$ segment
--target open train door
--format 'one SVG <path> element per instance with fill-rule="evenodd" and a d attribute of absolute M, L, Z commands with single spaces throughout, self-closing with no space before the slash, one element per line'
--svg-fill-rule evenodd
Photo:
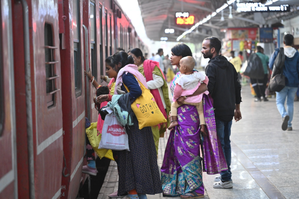
<path fill-rule="evenodd" d="M 85 105 L 84 62 L 84 49 L 82 21 L 83 5 L 83 0 L 59 0 L 59 17 L 60 37 L 61 45 L 60 45 L 62 84 L 62 100 L 63 122 L 63 128 L 64 132 L 63 139 L 64 166 L 62 181 L 61 198 L 75 198 L 78 193 L 81 177 L 81 173 L 85 148 Z"/>
<path fill-rule="evenodd" d="M 0 166 L 1 164 L 0 173 L 0 198 L 18 198 L 17 187 L 17 169 L 15 142 L 16 137 L 15 133 L 16 133 L 15 109 L 14 86 L 14 76 L 12 44 L 12 39 L 11 30 L 12 32 L 11 21 L 11 5 L 10 0 L 1 0 L 0 5 L 0 19 L 1 23 L 0 36 L 0 158 Z"/>

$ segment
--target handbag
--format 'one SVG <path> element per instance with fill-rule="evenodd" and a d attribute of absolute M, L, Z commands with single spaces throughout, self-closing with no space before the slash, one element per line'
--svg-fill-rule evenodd
<path fill-rule="evenodd" d="M 104 156 L 105 157 L 109 159 L 114 160 L 112 150 L 104 149 L 98 149 L 99 144 L 101 140 L 102 135 L 97 130 L 97 122 L 93 122 L 95 123 L 91 123 L 89 128 L 86 129 L 86 134 L 91 146 L 92 146 L 93 149 L 100 158 L 101 160 Z"/>
<path fill-rule="evenodd" d="M 102 138 L 101 140 L 98 148 L 101 149 L 122 150 L 127 150 L 129 151 L 128 135 L 125 130 L 125 129 L 118 121 L 113 112 L 111 112 L 107 115 L 106 115 L 103 127 L 102 134 Z"/>
<path fill-rule="evenodd" d="M 272 91 L 280 92 L 285 86 L 285 77 L 281 72 L 280 74 L 276 74 L 275 76 L 270 79 L 269 86 L 269 90 Z"/>
<path fill-rule="evenodd" d="M 168 121 L 166 119 L 160 110 L 154 98 L 149 89 L 148 89 L 136 78 L 139 84 L 142 91 L 142 94 L 131 104 L 131 108 L 136 116 L 139 125 L 139 129 L 141 129 L 145 127 L 155 126 L 161 123 L 164 123 Z M 129 92 L 129 89 L 124 85 L 128 92 Z"/>

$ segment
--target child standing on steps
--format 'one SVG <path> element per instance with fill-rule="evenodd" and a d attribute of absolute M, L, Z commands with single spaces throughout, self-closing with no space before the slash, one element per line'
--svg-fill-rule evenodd
<path fill-rule="evenodd" d="M 173 97 L 173 102 L 171 106 L 171 111 L 170 115 L 171 117 L 171 121 L 170 125 L 168 129 L 171 129 L 178 125 L 177 116 L 177 109 L 180 105 L 176 101 L 179 97 L 183 96 L 186 98 L 182 104 L 188 104 L 196 106 L 200 119 L 201 131 L 205 132 L 205 122 L 204 118 L 202 100 L 203 94 L 208 95 L 208 90 L 199 95 L 191 96 L 198 88 L 202 83 L 208 84 L 208 77 L 202 72 L 194 71 L 195 62 L 193 57 L 188 56 L 180 59 L 180 67 L 179 69 L 182 75 L 175 81 L 175 85 Z"/>

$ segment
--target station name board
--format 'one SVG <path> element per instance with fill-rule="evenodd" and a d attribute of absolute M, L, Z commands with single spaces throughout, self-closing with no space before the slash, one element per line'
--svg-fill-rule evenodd
<path fill-rule="evenodd" d="M 175 15 L 175 21 L 176 19 L 175 23 L 178 25 L 194 25 L 194 17 L 193 15 L 189 15 L 189 12 L 176 12 Z"/>
<path fill-rule="evenodd" d="M 289 12 L 290 10 L 290 6 L 289 4 L 275 5 L 265 5 L 261 3 L 257 3 L 249 2 L 247 3 L 237 3 L 237 12 Z"/>

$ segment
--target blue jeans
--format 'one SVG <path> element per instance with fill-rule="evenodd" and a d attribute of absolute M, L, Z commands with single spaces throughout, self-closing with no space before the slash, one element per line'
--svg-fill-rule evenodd
<path fill-rule="evenodd" d="M 285 86 L 280 92 L 276 92 L 276 100 L 277 108 L 283 119 L 287 114 L 289 116 L 288 127 L 292 127 L 293 114 L 294 108 L 294 98 L 298 88 L 296 87 L 289 87 Z M 287 99 L 287 112 L 284 105 L 285 103 L 286 97 Z"/>
<path fill-rule="evenodd" d="M 230 181 L 232 175 L 230 167 L 231 163 L 231 146 L 230 142 L 231 129 L 232 121 L 226 122 L 224 122 L 216 118 L 216 124 L 217 134 L 219 139 L 221 143 L 222 148 L 226 161 L 228 168 L 228 170 L 220 173 L 222 181 Z"/>

